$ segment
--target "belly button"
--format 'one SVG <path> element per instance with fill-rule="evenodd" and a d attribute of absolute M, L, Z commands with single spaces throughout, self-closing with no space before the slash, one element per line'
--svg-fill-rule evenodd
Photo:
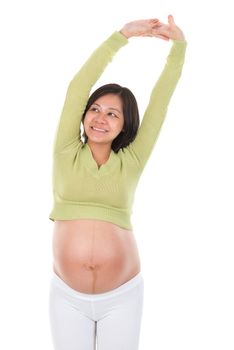
<path fill-rule="evenodd" d="M 98 266 L 96 265 L 90 265 L 84 264 L 84 267 L 87 269 L 92 271 L 98 268 Z"/>

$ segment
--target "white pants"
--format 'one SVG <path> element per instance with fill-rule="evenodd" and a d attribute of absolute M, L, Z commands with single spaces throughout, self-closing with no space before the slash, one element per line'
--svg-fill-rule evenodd
<path fill-rule="evenodd" d="M 144 281 L 141 272 L 131 279 L 119 287 L 107 292 L 98 294 L 90 294 L 78 292 L 66 284 L 58 275 L 53 272 L 53 276 L 51 281 L 49 303 L 49 313 L 54 350 L 137 350 L 139 342 L 143 306 L 144 288 Z"/>

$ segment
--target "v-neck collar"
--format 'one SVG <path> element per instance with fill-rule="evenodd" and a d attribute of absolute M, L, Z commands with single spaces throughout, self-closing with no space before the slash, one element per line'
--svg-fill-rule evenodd
<path fill-rule="evenodd" d="M 93 174 L 100 175 L 107 174 L 118 164 L 117 159 L 118 157 L 112 149 L 111 150 L 108 160 L 103 164 L 98 167 L 98 165 L 94 158 L 93 157 L 91 149 L 87 142 L 85 143 L 83 147 L 83 151 L 85 152 L 85 158 L 87 167 L 91 170 Z"/>

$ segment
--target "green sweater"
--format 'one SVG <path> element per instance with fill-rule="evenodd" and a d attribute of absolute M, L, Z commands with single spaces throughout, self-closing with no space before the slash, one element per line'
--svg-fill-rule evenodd
<path fill-rule="evenodd" d="M 140 177 L 147 161 L 152 151 L 164 120 L 170 99 L 181 75 L 187 43 L 183 41 L 172 40 L 172 46 L 164 68 L 152 91 L 148 105 L 134 141 L 116 153 L 112 150 L 106 163 L 99 167 L 93 157 L 89 145 L 82 142 L 80 126 L 82 116 L 88 100 L 91 89 L 115 54 L 120 48 L 128 43 L 128 39 L 116 31 L 96 49 L 69 84 L 63 108 L 56 132 L 53 149 L 53 173 L 52 178 L 54 203 L 53 208 L 49 216 L 49 220 L 97 219 L 111 222 L 125 229 L 132 229 L 131 216 L 135 190 Z"/>

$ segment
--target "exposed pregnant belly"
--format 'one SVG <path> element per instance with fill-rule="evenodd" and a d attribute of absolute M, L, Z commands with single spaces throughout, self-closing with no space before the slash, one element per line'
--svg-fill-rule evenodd
<path fill-rule="evenodd" d="M 72 288 L 80 292 L 92 294 L 103 293 L 118 287 L 132 278 L 140 271 L 140 259 L 135 238 L 132 231 L 121 228 L 118 226 L 109 222 L 98 220 L 81 219 L 83 220 L 63 220 L 55 221 L 54 225 L 53 240 L 53 248 L 54 262 L 53 266 L 54 272 Z"/>

